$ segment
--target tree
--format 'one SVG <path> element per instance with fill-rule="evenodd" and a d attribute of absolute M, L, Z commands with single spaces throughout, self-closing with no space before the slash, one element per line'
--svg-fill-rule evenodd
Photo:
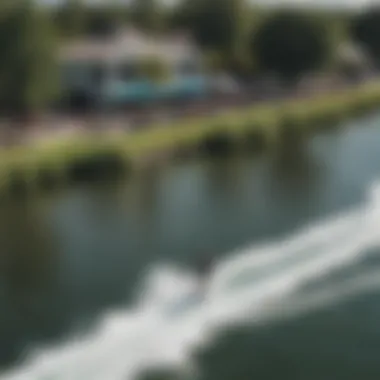
<path fill-rule="evenodd" d="M 130 19 L 135 26 L 142 30 L 150 32 L 154 32 L 160 30 L 164 27 L 165 19 L 164 11 L 160 4 L 158 0 L 131 0 L 130 7 Z"/>
<path fill-rule="evenodd" d="M 199 45 L 206 49 L 232 52 L 239 36 L 243 22 L 242 9 L 243 2 L 238 0 L 183 0 L 176 9 L 173 15 L 173 26 L 189 30 Z"/>
<path fill-rule="evenodd" d="M 65 0 L 61 7 L 55 12 L 55 18 L 61 35 L 68 38 L 77 37 L 83 35 L 93 35 L 100 36 L 112 33 L 121 24 L 126 22 L 129 17 L 126 6 L 122 4 L 118 4 L 113 2 L 109 3 L 95 4 L 86 4 L 84 0 Z"/>
<path fill-rule="evenodd" d="M 86 14 L 87 10 L 82 0 L 65 0 L 61 7 L 57 9 L 55 16 L 60 33 L 62 35 L 66 37 L 74 37 L 80 35 L 84 30 L 86 22 Z"/>
<path fill-rule="evenodd" d="M 119 26 L 121 19 L 121 15 L 115 7 L 111 6 L 107 6 L 97 7 L 93 6 L 86 9 L 86 19 L 84 25 L 84 34 L 91 36 L 103 36 L 112 34 L 116 31 Z"/>
<path fill-rule="evenodd" d="M 2 58 L 0 65 L 0 106 L 3 111 L 24 115 L 28 115 L 40 110 L 50 103 L 57 90 L 57 66 L 55 61 L 54 42 L 54 31 L 46 14 L 35 5 L 34 1 L 23 0 L 6 9 L 1 9 L 0 28 L 0 54 Z"/>
<path fill-rule="evenodd" d="M 362 45 L 367 51 L 370 55 L 374 62 L 378 65 L 380 64 L 380 7 L 376 7 L 362 13 L 352 20 L 350 31 L 351 36 L 354 41 Z"/>
<path fill-rule="evenodd" d="M 198 45 L 203 49 L 207 56 L 218 57 L 218 66 L 223 70 L 227 70 L 232 72 L 243 71 L 251 68 L 252 64 L 247 49 L 247 39 L 249 30 L 251 23 L 252 10 L 245 0 L 182 0 L 172 12 L 170 25 L 174 29 L 184 30 L 190 33 Z"/>
<path fill-rule="evenodd" d="M 294 81 L 297 76 L 307 72 L 321 67 L 328 57 L 329 47 L 326 30 L 312 18 L 300 13 L 291 11 L 282 11 L 269 17 L 251 36 L 250 49 L 253 57 L 261 70 L 274 72 L 280 75 L 284 79 Z"/>

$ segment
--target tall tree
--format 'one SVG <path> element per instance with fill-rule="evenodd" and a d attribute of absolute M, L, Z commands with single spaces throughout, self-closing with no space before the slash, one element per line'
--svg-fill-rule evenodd
<path fill-rule="evenodd" d="M 171 19 L 171 27 L 186 30 L 191 34 L 198 45 L 209 54 L 213 56 L 219 56 L 218 60 L 222 68 L 226 69 L 240 65 L 246 58 L 246 48 L 247 46 L 245 38 L 249 24 L 250 12 L 245 0 L 182 0 L 173 11 Z"/>
<path fill-rule="evenodd" d="M 175 10 L 173 17 L 173 22 L 174 26 L 189 30 L 193 35 L 196 40 L 203 48 L 223 50 L 231 50 L 239 34 L 241 25 L 243 18 L 241 11 L 243 2 L 239 0 L 183 0 Z"/>
<path fill-rule="evenodd" d="M 252 34 L 251 41 L 251 52 L 260 68 L 265 71 L 271 71 L 277 73 L 284 79 L 293 80 L 305 72 L 320 68 L 328 58 L 329 48 L 327 33 L 324 27 L 312 18 L 295 11 L 282 11 L 271 16 Z"/>
<path fill-rule="evenodd" d="M 380 67 L 380 7 L 378 6 L 360 14 L 355 18 L 352 21 L 350 30 L 353 40 L 361 44 L 371 56 L 374 62 Z"/>
<path fill-rule="evenodd" d="M 131 0 L 130 5 L 130 19 L 135 26 L 143 30 L 150 32 L 154 32 L 162 29 L 165 25 L 165 16 L 163 8 L 158 0 Z"/>
<path fill-rule="evenodd" d="M 113 5 L 107 5 L 95 7 L 95 6 L 88 7 L 86 10 L 86 19 L 84 25 L 84 34 L 89 35 L 97 36 L 101 36 L 111 34 L 115 32 L 119 26 L 121 22 L 122 18 L 122 14 L 118 12 L 120 10 Z"/>
<path fill-rule="evenodd" d="M 56 19 L 60 34 L 66 37 L 71 37 L 80 35 L 84 30 L 86 23 L 86 16 L 87 10 L 83 0 L 64 0 L 64 2 L 56 11 Z"/>
<path fill-rule="evenodd" d="M 28 114 L 42 109 L 51 101 L 57 90 L 57 66 L 55 61 L 56 57 L 54 50 L 55 46 L 54 30 L 46 14 L 31 0 L 22 0 L 7 9 L 2 9 L 2 16 L 0 20 L 0 54 L 2 58 L 0 65 L 0 107 L 5 111 L 22 114 Z"/>
<path fill-rule="evenodd" d="M 102 35 L 111 33 L 122 24 L 127 22 L 130 16 L 126 5 L 114 2 L 106 2 L 99 4 L 86 3 L 85 0 L 65 0 L 61 7 L 59 7 L 55 13 L 57 24 L 61 35 L 65 37 L 76 37 L 80 35 Z"/>

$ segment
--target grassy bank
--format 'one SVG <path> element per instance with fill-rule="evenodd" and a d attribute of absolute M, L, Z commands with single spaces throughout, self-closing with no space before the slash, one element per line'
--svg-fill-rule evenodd
<path fill-rule="evenodd" d="M 380 83 L 368 84 L 336 94 L 326 94 L 310 99 L 265 104 L 218 115 L 184 120 L 171 125 L 157 125 L 139 132 L 127 133 L 114 138 L 94 134 L 90 136 L 59 142 L 7 149 L 0 152 L 0 193 L 5 194 L 29 193 L 72 183 L 83 182 L 110 177 L 133 170 L 146 158 L 152 157 L 157 152 L 168 152 L 189 151 L 210 154 L 224 154 L 232 150 L 244 149 L 257 150 L 273 148 L 285 138 L 290 138 L 313 131 L 318 128 L 336 124 L 340 121 L 363 114 L 380 106 Z"/>

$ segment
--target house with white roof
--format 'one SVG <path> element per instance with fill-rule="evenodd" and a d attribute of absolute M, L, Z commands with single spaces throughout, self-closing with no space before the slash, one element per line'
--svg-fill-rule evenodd
<path fill-rule="evenodd" d="M 202 55 L 190 38 L 183 34 L 168 36 L 148 36 L 133 28 L 119 30 L 108 36 L 87 38 L 68 43 L 60 49 L 59 55 L 62 71 L 62 86 L 65 93 L 80 95 L 89 99 L 93 102 L 111 106 L 129 103 L 178 98 L 201 96 L 206 92 L 206 81 L 202 71 Z M 141 69 L 143 62 L 158 62 L 165 67 L 168 74 L 165 80 L 157 81 L 144 74 Z"/>

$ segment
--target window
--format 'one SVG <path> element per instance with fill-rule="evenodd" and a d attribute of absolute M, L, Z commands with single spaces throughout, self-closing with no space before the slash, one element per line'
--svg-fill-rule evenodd
<path fill-rule="evenodd" d="M 181 75 L 194 75 L 199 74 L 199 68 L 197 64 L 195 62 L 191 61 L 183 61 L 178 64 L 178 73 Z"/>
<path fill-rule="evenodd" d="M 121 65 L 118 69 L 118 78 L 123 81 L 127 81 L 134 80 L 139 78 L 139 72 L 137 64 L 133 62 L 129 62 Z"/>
<path fill-rule="evenodd" d="M 90 72 L 90 81 L 96 86 L 101 86 L 105 79 L 106 73 L 104 66 L 100 64 L 91 64 L 89 68 Z"/>

